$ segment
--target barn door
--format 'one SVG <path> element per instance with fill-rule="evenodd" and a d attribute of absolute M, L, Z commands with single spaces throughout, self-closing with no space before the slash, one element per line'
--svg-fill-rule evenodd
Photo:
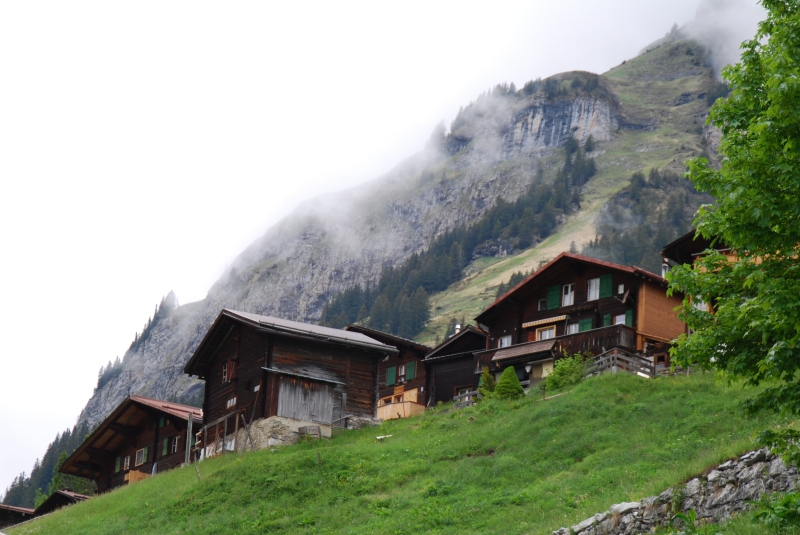
<path fill-rule="evenodd" d="M 332 420 L 333 402 L 333 387 L 327 384 L 300 378 L 288 376 L 281 376 L 277 412 L 278 416 L 300 420 L 330 424 Z"/>

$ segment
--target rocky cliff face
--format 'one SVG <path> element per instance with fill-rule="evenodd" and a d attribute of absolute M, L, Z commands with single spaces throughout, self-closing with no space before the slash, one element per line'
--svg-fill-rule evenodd
<path fill-rule="evenodd" d="M 182 306 L 153 324 L 146 339 L 125 355 L 123 372 L 95 393 L 79 418 L 96 424 L 130 393 L 163 399 L 198 400 L 202 394 L 202 384 L 184 375 L 183 367 L 222 307 L 304 321 L 316 321 L 326 300 L 343 289 L 376 281 L 384 266 L 397 266 L 412 254 L 424 250 L 433 238 L 461 224 L 475 222 L 501 198 L 512 200 L 519 196 L 530 182 L 539 159 L 564 143 L 571 134 L 583 142 L 590 134 L 598 141 L 612 139 L 619 124 L 612 102 L 602 97 L 584 95 L 572 98 L 547 99 L 540 94 L 525 98 L 503 96 L 484 99 L 478 112 L 456 132 L 397 166 L 383 177 L 353 189 L 306 202 L 239 255 L 228 272 L 212 287 L 205 300 Z"/>

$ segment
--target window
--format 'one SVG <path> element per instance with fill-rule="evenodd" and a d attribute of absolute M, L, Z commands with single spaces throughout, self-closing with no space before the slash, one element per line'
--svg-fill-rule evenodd
<path fill-rule="evenodd" d="M 624 294 L 625 290 L 625 285 L 623 284 L 619 284 L 617 289 L 617 293 L 621 295 L 622 294 Z"/>
<path fill-rule="evenodd" d="M 573 324 L 568 324 L 567 329 L 567 334 L 575 334 L 579 332 L 579 324 L 577 323 L 571 323 Z"/>
<path fill-rule="evenodd" d="M 624 314 L 619 314 L 614 316 L 614 325 L 618 325 L 627 323 L 625 321 L 626 315 Z"/>
<path fill-rule="evenodd" d="M 120 472 L 121 464 L 121 457 L 117 456 L 115 462 L 115 468 L 114 472 L 116 473 Z"/>
<path fill-rule="evenodd" d="M 546 340 L 551 339 L 555 337 L 555 326 L 545 327 L 546 328 L 537 329 L 537 340 L 541 341 L 542 340 Z"/>
<path fill-rule="evenodd" d="M 230 409 L 236 405 L 237 399 L 238 398 L 234 397 L 230 399 L 229 399 L 226 404 L 226 408 Z"/>
<path fill-rule="evenodd" d="M 538 310 L 541 311 L 547 310 L 547 300 L 545 299 L 540 299 L 538 303 Z"/>
<path fill-rule="evenodd" d="M 123 470 L 128 470 L 130 466 L 130 456 L 128 455 L 124 457 L 123 462 Z"/>
<path fill-rule="evenodd" d="M 588 295 L 587 300 L 590 301 L 599 299 L 600 293 L 600 278 L 595 278 L 588 281 Z"/>
<path fill-rule="evenodd" d="M 562 299 L 562 306 L 569 306 L 574 304 L 574 284 L 570 283 L 563 286 Z"/>
<path fill-rule="evenodd" d="M 179 440 L 179 436 L 174 436 L 176 437 L 172 437 L 171 441 L 170 450 L 171 453 L 176 453 L 178 452 Z"/>
<path fill-rule="evenodd" d="M 138 466 L 147 462 L 148 458 L 148 447 L 144 448 L 136 451 L 135 466 Z"/>
<path fill-rule="evenodd" d="M 228 363 L 227 361 L 223 363 L 222 374 L 222 383 L 227 383 L 228 381 Z"/>
<path fill-rule="evenodd" d="M 396 367 L 393 366 L 387 369 L 387 378 L 386 382 L 387 386 L 392 385 L 396 383 Z"/>
<path fill-rule="evenodd" d="M 405 381 L 405 377 L 406 367 L 405 365 L 400 365 L 398 368 L 398 378 L 397 383 L 401 383 Z"/>
<path fill-rule="evenodd" d="M 509 347 L 511 344 L 512 340 L 512 336 L 510 335 L 505 335 L 507 336 L 500 337 L 498 341 L 498 347 L 500 348 Z"/>
<path fill-rule="evenodd" d="M 707 311 L 707 307 L 705 302 L 698 296 L 692 299 L 692 306 L 696 309 L 702 311 Z"/>

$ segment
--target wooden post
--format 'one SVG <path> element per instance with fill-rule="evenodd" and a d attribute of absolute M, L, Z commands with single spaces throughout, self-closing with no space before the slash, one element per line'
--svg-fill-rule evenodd
<path fill-rule="evenodd" d="M 234 441 L 237 440 L 238 430 L 238 423 L 239 419 L 236 416 L 237 414 L 238 416 L 238 410 L 235 416 L 235 421 L 234 440 Z M 234 447 L 234 452 L 236 452 L 239 444 L 235 444 Z"/>
<path fill-rule="evenodd" d="M 191 410 L 189 413 L 188 420 L 186 438 L 185 464 L 189 464 L 191 460 L 191 440 L 193 429 L 193 413 Z"/>
<path fill-rule="evenodd" d="M 228 420 L 227 416 L 224 420 L 223 432 L 222 445 L 222 453 L 224 456 L 226 449 L 227 427 Z"/>

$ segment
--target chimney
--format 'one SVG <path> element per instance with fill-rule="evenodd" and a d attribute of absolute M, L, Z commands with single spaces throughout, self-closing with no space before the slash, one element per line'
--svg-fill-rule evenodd
<path fill-rule="evenodd" d="M 461 325 L 460 324 L 456 324 L 455 327 L 455 334 L 457 334 L 459 333 L 461 329 Z"/>

